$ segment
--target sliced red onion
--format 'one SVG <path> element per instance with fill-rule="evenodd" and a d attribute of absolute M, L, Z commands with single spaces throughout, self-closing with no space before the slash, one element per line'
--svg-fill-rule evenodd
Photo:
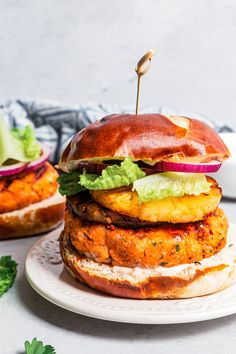
<path fill-rule="evenodd" d="M 152 166 L 145 165 L 147 166 L 139 166 L 147 175 L 154 174 L 160 172 L 174 172 L 197 173 L 210 173 L 217 172 L 220 168 L 222 164 L 221 162 L 215 160 L 208 163 L 190 163 L 163 161 L 158 162 Z M 101 174 L 102 170 L 111 164 L 102 163 L 98 164 L 84 161 L 79 163 L 77 167 L 82 170 L 85 169 L 87 173 Z"/>
<path fill-rule="evenodd" d="M 83 170 L 85 169 L 87 173 L 100 174 L 101 174 L 104 169 L 109 166 L 109 164 L 103 163 L 98 163 L 88 162 L 84 161 L 86 162 L 80 162 L 77 166 L 78 169 Z"/>
<path fill-rule="evenodd" d="M 217 172 L 220 168 L 222 164 L 222 163 L 218 161 L 212 161 L 208 163 L 185 163 L 179 162 L 179 163 L 167 161 L 160 161 L 154 165 L 152 169 L 160 172 L 161 171 L 183 172 L 188 173 L 210 173 Z"/>
<path fill-rule="evenodd" d="M 46 146 L 42 147 L 42 152 L 39 158 L 29 163 L 17 163 L 12 165 L 6 166 L 0 166 L 0 177 L 8 176 L 17 174 L 24 171 L 25 172 L 33 171 L 41 166 L 47 161 L 49 157 L 51 152 L 50 151 Z"/>
<path fill-rule="evenodd" d="M 17 163 L 12 165 L 6 166 L 0 166 L 0 177 L 8 176 L 20 173 L 21 172 L 25 169 L 26 163 Z"/>

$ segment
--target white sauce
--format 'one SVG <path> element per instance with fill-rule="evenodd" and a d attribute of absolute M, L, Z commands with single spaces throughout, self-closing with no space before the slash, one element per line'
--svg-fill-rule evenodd
<path fill-rule="evenodd" d="M 154 276 L 172 276 L 180 277 L 187 280 L 192 278 L 195 274 L 197 270 L 203 270 L 206 268 L 223 264 L 232 264 L 236 258 L 236 227 L 230 226 L 227 237 L 227 243 L 225 247 L 218 253 L 210 258 L 206 258 L 199 263 L 201 264 L 196 263 L 188 264 L 182 264 L 177 266 L 169 267 L 158 266 L 154 268 L 143 268 L 137 267 L 133 268 L 116 266 L 112 267 L 103 264 L 99 264 L 91 260 L 83 260 L 79 261 L 79 266 L 85 270 L 97 275 L 104 276 L 111 279 L 127 280 L 131 282 L 137 282 L 144 281 L 146 278 Z"/>

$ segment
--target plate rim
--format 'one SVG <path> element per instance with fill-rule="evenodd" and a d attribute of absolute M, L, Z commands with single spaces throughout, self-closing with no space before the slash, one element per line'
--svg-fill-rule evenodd
<path fill-rule="evenodd" d="M 235 314 L 236 312 L 236 300 L 234 305 L 230 304 L 226 307 L 219 306 L 218 309 L 204 309 L 204 312 L 193 313 L 190 311 L 180 315 L 168 313 L 159 313 L 155 312 L 155 316 L 151 315 L 150 314 L 152 310 L 147 308 L 146 311 L 138 311 L 135 308 L 129 311 L 132 316 L 128 316 L 129 310 L 120 311 L 123 309 L 115 310 L 107 305 L 106 308 L 97 306 L 95 310 L 94 309 L 95 305 L 86 306 L 82 306 L 83 301 L 78 299 L 78 306 L 76 307 L 67 302 L 65 295 L 61 294 L 59 298 L 57 293 L 52 294 L 52 291 L 43 288 L 43 285 L 39 286 L 32 276 L 32 273 L 29 266 L 30 261 L 32 261 L 31 255 L 34 249 L 45 240 L 52 239 L 56 239 L 58 236 L 62 227 L 60 227 L 52 231 L 51 231 L 34 243 L 28 252 L 25 261 L 25 275 L 28 282 L 33 289 L 42 297 L 55 305 L 72 312 L 92 318 L 122 323 L 143 324 L 175 324 L 197 322 L 215 319 Z M 182 303 L 191 299 L 183 299 L 163 300 L 153 299 L 149 300 L 133 299 L 129 299 L 129 301 L 139 302 L 158 302 L 163 301 L 166 303 L 175 301 Z M 205 295 L 206 300 L 215 294 Z M 109 295 L 98 292 L 100 296 L 107 296 Z M 229 287 L 236 287 L 236 282 Z M 230 223 L 231 226 L 236 227 L 236 224 Z M 119 301 L 126 300 L 128 299 L 119 298 Z M 220 291 L 221 294 L 223 292 L 229 288 Z M 66 271 L 70 277 L 69 272 L 66 269 Z M 111 296 L 111 298 L 115 300 L 116 298 Z M 82 291 L 78 288 L 78 292 Z M 201 299 L 205 299 L 202 295 Z M 84 285 L 86 287 L 90 290 L 90 288 Z M 235 292 L 235 298 L 236 296 L 236 290 Z"/>

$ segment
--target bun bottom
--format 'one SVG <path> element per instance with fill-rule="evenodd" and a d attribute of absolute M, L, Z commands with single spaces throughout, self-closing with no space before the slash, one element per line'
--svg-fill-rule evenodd
<path fill-rule="evenodd" d="M 71 244 L 69 237 L 62 232 L 60 238 L 60 248 L 62 257 L 66 267 L 73 278 L 97 290 L 119 297 L 138 299 L 167 299 L 190 298 L 210 294 L 222 290 L 232 284 L 236 279 L 236 228 L 230 226 L 228 234 L 228 241 L 226 245 L 220 252 L 213 256 L 192 264 L 185 264 L 172 267 L 140 268 L 132 268 L 113 266 L 113 267 L 103 264 L 99 264 L 86 258 L 82 258 Z"/>
<path fill-rule="evenodd" d="M 63 221 L 65 206 L 65 198 L 61 196 L 57 191 L 53 196 L 37 203 L 32 204 L 24 208 L 10 212 L 6 213 L 0 214 L 0 239 L 6 239 L 20 237 L 29 236 L 37 234 L 48 231 L 56 227 Z"/>

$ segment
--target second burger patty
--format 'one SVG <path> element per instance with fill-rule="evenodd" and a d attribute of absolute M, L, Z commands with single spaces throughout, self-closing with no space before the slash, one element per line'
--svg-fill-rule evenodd
<path fill-rule="evenodd" d="M 58 173 L 50 163 L 46 162 L 44 165 L 37 170 L 12 176 L 11 178 L 0 178 L 0 214 L 9 212 L 21 209 L 31 204 L 36 203 L 40 201 L 48 198 L 55 194 L 57 190 L 57 183 Z"/>
<path fill-rule="evenodd" d="M 160 222 L 155 223 L 147 221 L 143 221 L 137 218 L 115 212 L 109 209 L 104 207 L 98 203 L 93 200 L 88 192 L 84 192 L 74 196 L 67 196 L 67 205 L 69 209 L 82 218 L 86 220 L 110 225 L 111 224 L 117 225 L 126 228 L 136 228 L 150 226 L 155 226 L 160 224 Z"/>
<path fill-rule="evenodd" d="M 146 227 L 136 229 L 117 227 L 117 226 L 91 222 L 81 218 L 72 211 L 67 209 L 65 217 L 65 228 L 64 232 L 69 236 L 73 245 L 80 254 L 99 263 L 130 267 L 152 267 L 160 265 L 169 267 L 187 263 L 198 262 L 205 258 L 209 258 L 221 250 L 225 245 L 228 226 L 226 215 L 218 208 L 200 221 L 182 224 L 162 224 L 158 226 Z"/>

